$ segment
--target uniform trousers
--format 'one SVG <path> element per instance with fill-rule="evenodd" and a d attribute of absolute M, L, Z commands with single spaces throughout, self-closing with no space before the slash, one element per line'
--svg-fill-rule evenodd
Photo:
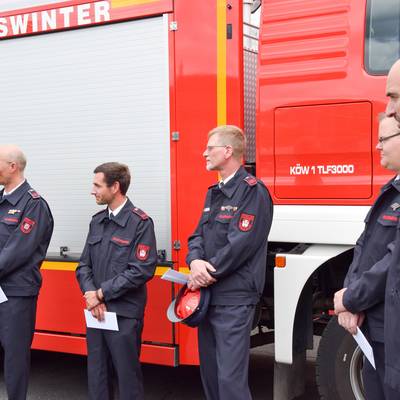
<path fill-rule="evenodd" d="M 118 384 L 119 400 L 143 400 L 144 396 L 142 371 L 139 359 L 140 355 L 141 341 L 141 336 L 143 328 L 143 319 L 126 318 L 118 316 L 118 323 L 119 331 L 112 331 L 89 328 L 87 330 L 88 364 L 88 376 L 89 398 L 92 400 L 109 400 L 113 398 L 113 379 L 115 371 Z"/>
<path fill-rule="evenodd" d="M 400 393 L 396 391 L 386 384 L 384 383 L 385 369 L 385 352 L 383 343 L 374 341 L 370 341 L 373 351 L 376 371 L 364 356 L 364 365 L 362 371 L 362 375 L 366 398 L 366 400 L 400 400 Z"/>
<path fill-rule="evenodd" d="M 9 400 L 25 400 L 27 395 L 30 367 L 30 350 L 32 342 L 35 325 L 36 314 L 37 296 L 21 297 L 10 296 L 7 301 L 0 304 L 0 342 L 4 352 L 4 376 L 5 384 Z"/>
<path fill-rule="evenodd" d="M 201 379 L 207 400 L 251 400 L 251 395 L 248 384 L 248 371 L 251 328 L 255 309 L 254 305 L 234 305 L 220 306 L 209 306 L 206 318 L 200 323 L 198 332 Z"/>

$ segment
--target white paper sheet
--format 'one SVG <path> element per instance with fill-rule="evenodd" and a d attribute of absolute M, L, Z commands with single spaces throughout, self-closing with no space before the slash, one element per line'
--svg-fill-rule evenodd
<path fill-rule="evenodd" d="M 87 327 L 90 328 L 104 329 L 105 330 L 119 331 L 117 317 L 115 312 L 106 312 L 104 313 L 104 317 L 105 317 L 103 321 L 99 321 L 94 317 L 92 316 L 91 312 L 85 309 L 84 312 Z"/>
<path fill-rule="evenodd" d="M 371 364 L 372 365 L 374 369 L 376 369 L 375 364 L 374 358 L 373 351 L 371 346 L 362 332 L 358 327 L 357 329 L 357 333 L 353 336 L 363 353 Z"/>
<path fill-rule="evenodd" d="M 8 299 L 5 294 L 1 287 L 0 288 L 0 303 L 6 302 Z"/>
<path fill-rule="evenodd" d="M 182 273 L 172 269 L 168 269 L 162 276 L 161 279 L 169 281 L 176 283 L 183 284 L 183 285 L 187 283 L 190 275 Z"/>

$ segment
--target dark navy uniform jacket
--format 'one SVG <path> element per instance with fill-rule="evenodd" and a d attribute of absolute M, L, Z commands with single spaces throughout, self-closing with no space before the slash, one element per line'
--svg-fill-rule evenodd
<path fill-rule="evenodd" d="M 400 181 L 391 180 L 383 187 L 380 195 L 375 202 L 365 220 L 365 227 L 364 231 L 358 240 L 354 252 L 354 257 L 343 286 L 348 288 L 343 297 L 343 303 L 347 310 L 354 313 L 364 311 L 366 315 L 366 321 L 367 331 L 371 340 L 380 342 L 384 342 L 384 308 L 385 290 L 387 274 L 392 258 L 398 222 L 400 215 Z"/>
<path fill-rule="evenodd" d="M 393 261 L 388 272 L 385 302 L 385 325 L 384 329 L 385 345 L 385 382 L 395 389 L 400 392 L 400 225 L 397 226 L 397 236 L 396 245 L 393 254 Z"/>
<path fill-rule="evenodd" d="M 22 185 L 9 195 L 3 196 L 4 189 L 0 193 L 0 285 L 6 296 L 38 296 L 42 281 L 40 267 L 46 255 L 47 249 L 50 242 L 53 230 L 53 219 L 49 208 L 45 200 L 31 188 L 26 180 Z"/>
<path fill-rule="evenodd" d="M 139 319 L 143 317 L 146 300 L 146 282 L 152 278 L 155 272 L 157 258 L 156 245 L 153 222 L 144 212 L 137 208 L 128 200 L 117 216 L 110 220 L 107 208 L 94 215 L 90 224 L 88 236 L 76 273 L 82 292 L 93 291 L 102 288 L 106 306 L 108 311 L 116 312 L 120 316 Z"/>
<path fill-rule="evenodd" d="M 385 298 L 385 324 L 384 328 L 385 348 L 385 382 L 390 386 L 400 392 L 400 220 L 397 224 L 395 246 L 393 253 L 392 262 L 388 270 Z"/>
<path fill-rule="evenodd" d="M 188 266 L 194 259 L 201 259 L 209 262 L 217 271 L 210 274 L 218 281 L 211 285 L 211 305 L 248 305 L 258 303 L 264 288 L 266 267 L 267 245 L 267 240 L 273 216 L 273 205 L 267 189 L 262 182 L 247 173 L 242 166 L 230 181 L 220 189 L 217 184 L 210 187 L 207 193 L 204 209 L 198 225 L 194 233 L 189 239 L 189 252 L 186 259 Z"/>

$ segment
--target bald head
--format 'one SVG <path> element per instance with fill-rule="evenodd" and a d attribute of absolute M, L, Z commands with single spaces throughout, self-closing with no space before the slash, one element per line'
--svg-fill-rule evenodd
<path fill-rule="evenodd" d="M 26 159 L 21 149 L 14 145 L 8 145 L 0 145 L 0 185 L 3 185 L 6 192 L 10 192 L 14 188 L 20 184 L 24 179 L 24 171 L 26 164 Z"/>
<path fill-rule="evenodd" d="M 395 117 L 400 123 L 400 60 L 397 60 L 392 66 L 390 70 L 387 78 L 386 93 L 389 99 L 386 110 L 387 117 Z"/>
<path fill-rule="evenodd" d="M 5 161 L 15 163 L 17 168 L 20 173 L 24 173 L 23 172 L 26 166 L 26 158 L 24 154 L 20 148 L 15 145 L 11 144 L 8 144 L 4 145 L 0 145 L 0 159 L 1 159 Z"/>

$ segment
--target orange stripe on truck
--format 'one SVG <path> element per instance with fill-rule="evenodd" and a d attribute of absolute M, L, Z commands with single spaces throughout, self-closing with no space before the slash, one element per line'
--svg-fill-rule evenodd
<path fill-rule="evenodd" d="M 128 7 L 129 6 L 141 5 L 158 2 L 160 0 L 111 0 L 111 7 L 114 8 Z"/>
<path fill-rule="evenodd" d="M 69 271 L 75 271 L 79 263 L 75 262 L 70 262 L 48 261 L 44 261 L 41 268 L 43 270 Z M 169 268 L 170 267 L 158 266 L 156 269 L 155 275 L 158 276 L 162 276 Z"/>

